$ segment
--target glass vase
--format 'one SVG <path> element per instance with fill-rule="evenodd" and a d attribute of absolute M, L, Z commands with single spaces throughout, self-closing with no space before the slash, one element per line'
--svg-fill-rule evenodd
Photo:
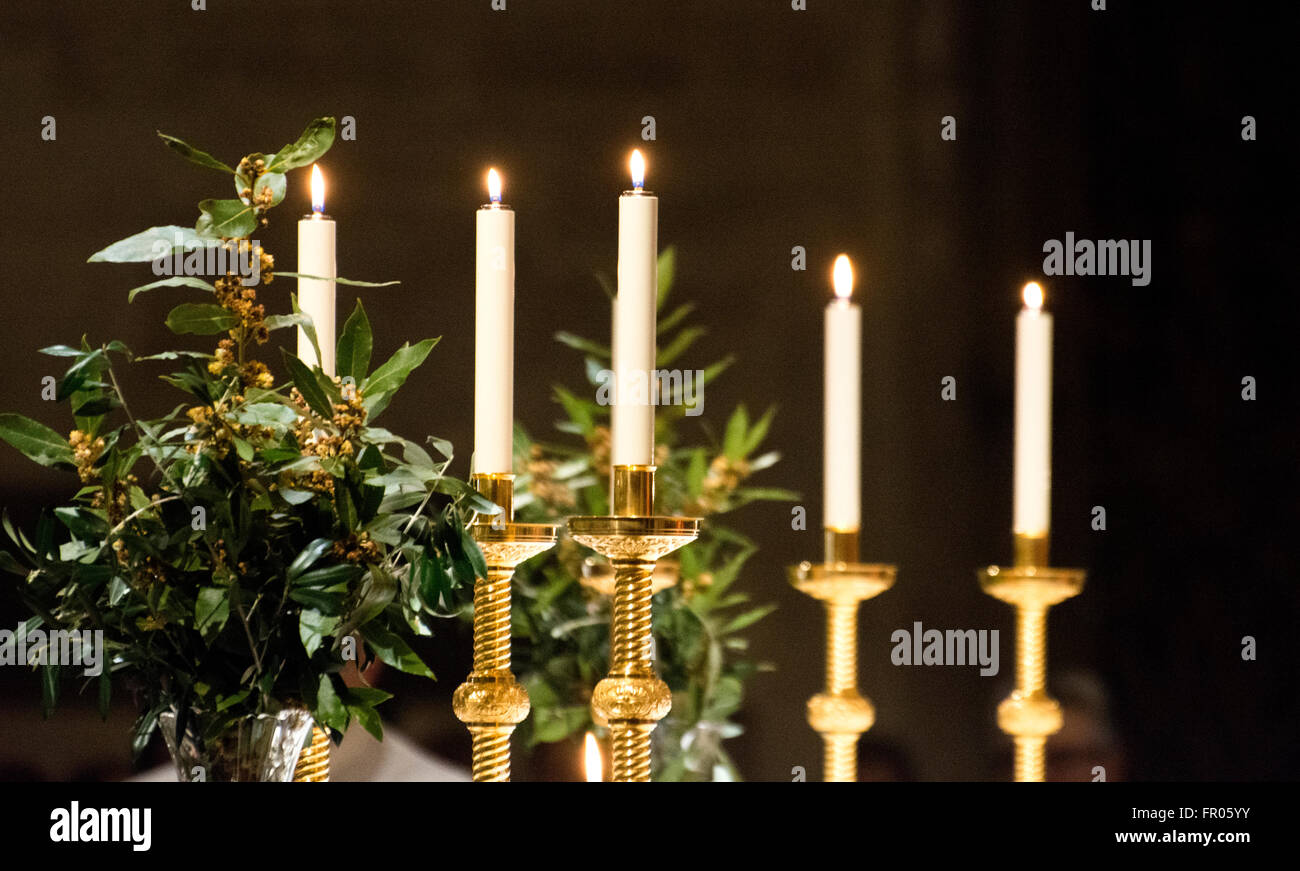
<path fill-rule="evenodd" d="M 238 720 L 228 729 L 216 737 L 205 740 L 199 730 L 198 718 L 190 717 L 182 735 L 177 735 L 175 711 L 163 712 L 158 718 L 169 751 L 177 767 L 178 779 L 183 782 L 203 781 L 214 782 L 290 782 L 293 778 L 295 765 L 314 724 L 310 711 L 298 708 L 285 708 L 276 713 L 251 716 Z"/>

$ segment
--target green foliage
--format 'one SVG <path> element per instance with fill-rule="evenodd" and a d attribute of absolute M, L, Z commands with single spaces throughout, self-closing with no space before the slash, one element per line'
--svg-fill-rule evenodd
<path fill-rule="evenodd" d="M 679 581 L 654 597 L 654 625 L 659 671 L 674 693 L 672 711 L 657 731 L 656 780 L 731 780 L 740 777 L 722 742 L 742 732 L 733 718 L 742 705 L 746 681 L 769 666 L 748 660 L 744 631 L 769 613 L 773 606 L 752 604 L 747 595 L 736 590 L 743 568 L 756 549 L 751 541 L 720 524 L 717 517 L 754 501 L 798 498 L 789 490 L 748 486 L 748 477 L 778 462 L 777 452 L 758 453 L 776 410 L 770 409 L 753 422 L 742 405 L 729 416 L 722 440 L 698 444 L 684 440 L 685 407 L 661 404 L 656 413 L 657 511 L 709 518 L 699 539 L 676 554 Z M 599 571 L 598 558 L 564 537 L 556 549 L 521 566 L 516 575 L 514 663 L 530 695 L 532 712 L 521 728 L 523 746 L 565 740 L 593 727 L 587 702 L 594 686 L 607 672 L 609 652 L 609 602 L 580 583 L 584 572 Z M 521 426 L 516 429 L 516 512 L 521 520 L 555 522 L 569 514 L 600 514 L 608 512 L 609 408 L 595 401 L 601 370 L 611 367 L 607 346 L 562 332 L 556 340 L 583 354 L 588 383 L 579 392 L 556 385 L 554 395 L 565 415 L 556 427 L 570 438 L 562 444 L 536 443 Z M 705 332 L 687 322 L 694 305 L 687 302 L 660 318 L 658 366 L 680 361 Z M 659 307 L 663 311 L 675 276 L 675 254 L 671 247 L 659 256 Z M 705 386 L 731 362 L 726 358 L 704 369 Z"/>
<path fill-rule="evenodd" d="M 42 349 L 69 364 L 55 391 L 75 419 L 70 437 L 18 414 L 0 414 L 0 438 L 37 463 L 76 473 L 80 486 L 67 503 L 42 513 L 32 537 L 3 520 L 12 548 L 0 552 L 0 569 L 17 577 L 17 595 L 33 614 L 29 627 L 104 630 L 106 672 L 95 688 L 106 711 L 114 684 L 127 684 L 141 705 L 132 745 L 142 750 L 165 709 L 190 712 L 205 739 L 215 738 L 242 717 L 305 704 L 338 741 L 353 720 L 378 736 L 383 732 L 374 706 L 389 697 L 382 690 L 346 687 L 338 674 L 353 657 L 362 669 L 375 658 L 412 674 L 434 677 L 410 646 L 413 637 L 432 634 L 432 617 L 449 616 L 484 564 L 466 527 L 474 512 L 492 508 L 463 482 L 446 475 L 452 446 L 431 437 L 425 447 L 372 424 L 438 340 L 409 343 L 371 370 L 372 329 L 359 302 L 336 347 L 345 380 L 284 355 L 286 377 L 277 378 L 256 354 L 274 329 L 300 325 L 316 341 L 310 318 L 300 312 L 267 316 L 253 289 L 227 274 L 211 280 L 172 277 L 133 289 L 128 297 L 166 285 L 199 289 L 207 298 L 173 307 L 166 324 L 175 334 L 224 335 L 213 352 L 170 350 L 136 358 L 121 342 Z M 197 165 L 234 175 L 239 200 L 204 200 L 196 229 L 158 226 L 109 246 L 90 258 L 102 262 L 142 262 L 186 247 L 220 245 L 249 254 L 249 236 L 284 197 L 286 172 L 317 160 L 333 141 L 334 119 L 323 118 L 276 155 L 250 154 L 233 168 L 180 140 L 160 133 L 166 145 Z M 121 366 L 173 364 L 163 379 L 184 394 L 181 403 L 162 417 L 135 418 L 118 383 Z M 63 680 L 74 678 L 72 666 L 41 666 L 42 703 L 53 709 Z M 274 279 L 270 254 L 254 248 L 250 255 L 263 258 L 262 282 Z"/>

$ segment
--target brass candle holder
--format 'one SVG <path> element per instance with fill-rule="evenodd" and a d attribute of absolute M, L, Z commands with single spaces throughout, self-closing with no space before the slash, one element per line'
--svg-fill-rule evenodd
<path fill-rule="evenodd" d="M 328 732 L 313 723 L 310 743 L 302 750 L 296 763 L 292 782 L 328 782 L 330 775 L 330 760 L 331 742 Z"/>
<path fill-rule="evenodd" d="M 808 723 L 822 736 L 824 744 L 824 778 L 826 782 L 854 782 L 857 778 L 857 743 L 861 734 L 870 729 L 875 719 L 874 706 L 857 690 L 857 612 L 859 603 L 874 597 L 894 586 L 897 570 L 895 565 L 858 562 L 858 529 L 842 530 L 827 528 L 825 532 L 825 562 L 819 563 L 803 562 L 789 568 L 790 579 L 795 588 L 825 603 L 827 614 L 826 690 L 810 698 L 807 707 Z"/>
<path fill-rule="evenodd" d="M 1015 606 L 1017 615 L 1016 660 L 1016 688 L 999 706 L 997 716 L 999 728 L 1014 740 L 1014 779 L 1018 782 L 1042 782 L 1046 778 L 1046 738 L 1062 729 L 1063 719 L 1059 703 L 1048 695 L 1046 688 L 1047 612 L 1051 606 L 1079 594 L 1083 589 L 1086 573 L 1083 569 L 1054 568 L 1048 566 L 1048 537 L 1015 534 L 1015 564 L 1011 567 L 991 566 L 978 572 L 983 592 Z"/>
<path fill-rule="evenodd" d="M 510 780 L 510 737 L 515 727 L 526 718 L 530 708 L 527 693 L 511 673 L 511 581 L 518 564 L 552 547 L 557 539 L 555 525 L 513 522 L 513 474 L 473 474 L 470 481 L 480 494 L 502 508 L 501 515 L 479 515 L 470 530 L 485 558 L 488 576 L 475 581 L 473 631 L 474 647 L 472 672 L 453 695 L 453 711 L 472 734 L 472 775 L 475 782 L 501 782 Z"/>
<path fill-rule="evenodd" d="M 611 515 L 570 517 L 567 524 L 573 538 L 609 559 L 615 572 L 611 624 L 611 664 L 608 676 L 597 684 L 591 702 L 594 721 L 607 723 L 611 734 L 611 780 L 615 782 L 649 782 L 651 773 L 651 733 L 671 708 L 671 692 L 653 670 L 651 597 L 656 561 L 695 539 L 699 535 L 700 519 L 653 515 L 655 466 L 649 465 L 617 465 L 612 468 Z"/>

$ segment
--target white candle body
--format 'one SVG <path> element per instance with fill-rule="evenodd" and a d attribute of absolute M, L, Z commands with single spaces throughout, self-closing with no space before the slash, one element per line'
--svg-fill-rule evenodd
<path fill-rule="evenodd" d="M 513 466 L 513 353 L 515 272 L 515 219 L 513 210 L 503 206 L 483 206 L 476 214 L 476 310 L 475 333 L 475 421 L 472 472 L 479 474 L 510 474 Z"/>
<path fill-rule="evenodd" d="M 616 388 L 612 410 L 612 447 L 611 460 L 614 465 L 652 465 L 654 461 L 654 430 L 653 379 L 656 351 L 657 278 L 657 196 L 635 192 L 621 195 L 619 202 L 618 288 L 614 306 L 614 327 L 612 349 Z"/>
<path fill-rule="evenodd" d="M 318 213 L 300 220 L 298 227 L 298 273 L 306 275 L 321 276 L 329 280 L 298 279 L 298 307 L 313 320 L 322 358 L 319 362 L 304 331 L 298 328 L 297 356 L 310 367 L 318 363 L 327 374 L 335 374 L 336 287 L 334 279 L 337 275 L 334 221 Z"/>
<path fill-rule="evenodd" d="M 1036 308 L 1024 307 L 1017 317 L 1013 533 L 1030 535 L 1047 535 L 1050 525 L 1052 349 L 1053 327 L 1052 316 Z"/>
<path fill-rule="evenodd" d="M 824 527 L 840 530 L 857 530 L 860 525 L 860 424 L 861 308 L 847 299 L 835 299 L 825 308 L 824 387 Z"/>

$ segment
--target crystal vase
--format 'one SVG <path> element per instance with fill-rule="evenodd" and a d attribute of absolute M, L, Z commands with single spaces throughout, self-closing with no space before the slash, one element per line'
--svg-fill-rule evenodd
<path fill-rule="evenodd" d="M 176 766 L 179 781 L 238 782 L 290 782 L 293 778 L 296 763 L 313 726 L 313 718 L 308 710 L 297 708 L 285 708 L 276 713 L 251 716 L 238 720 L 228 729 L 216 737 L 205 740 L 199 731 L 196 718 L 190 717 L 182 734 L 177 734 L 176 712 L 170 710 L 159 715 L 159 722 L 166 744 Z"/>

